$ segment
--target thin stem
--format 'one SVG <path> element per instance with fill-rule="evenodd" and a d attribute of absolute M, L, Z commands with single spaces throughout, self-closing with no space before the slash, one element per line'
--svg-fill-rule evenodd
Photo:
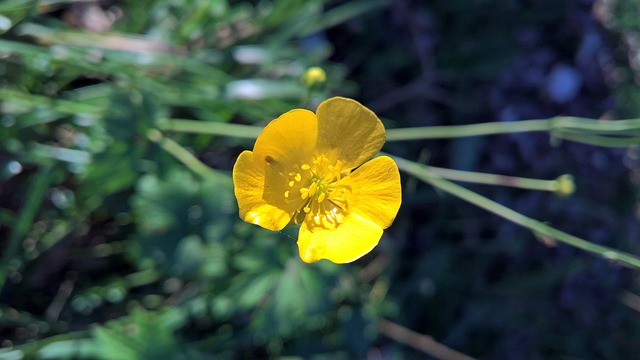
<path fill-rule="evenodd" d="M 262 127 L 246 125 L 232 124 L 216 122 L 210 122 L 193 120 L 177 119 L 164 119 L 158 124 L 158 128 L 164 131 L 168 131 L 205 134 L 229 136 L 241 138 L 248 138 L 255 139 L 262 130 Z"/>
<path fill-rule="evenodd" d="M 447 360 L 473 360 L 473 358 L 467 355 L 450 348 L 438 342 L 430 336 L 418 333 L 389 320 L 384 319 L 380 319 L 378 326 L 380 332 L 386 336 L 399 342 L 405 344 L 423 352 L 438 359 Z"/>
<path fill-rule="evenodd" d="M 464 125 L 432 126 L 396 129 L 387 129 L 387 141 L 397 141 L 426 139 L 449 138 L 528 132 L 537 132 L 548 131 L 559 137 L 575 141 L 580 141 L 581 132 L 586 132 L 594 134 L 609 134 L 628 135 L 640 132 L 640 119 L 604 121 L 584 118 L 568 117 L 557 117 L 549 119 L 526 120 L 510 122 L 493 122 Z M 637 138 L 608 138 L 617 140 L 628 139 L 635 139 L 637 145 Z M 567 132 L 577 135 L 570 139 L 566 136 Z M 623 146 L 617 142 L 615 146 Z M 602 146 L 611 146 L 606 144 Z"/>
<path fill-rule="evenodd" d="M 557 138 L 599 146 L 614 147 L 626 147 L 634 145 L 640 145 L 640 137 L 631 136 L 640 133 L 640 119 L 604 121 L 583 118 L 563 117 L 549 119 L 527 120 L 512 122 L 495 122 L 465 125 L 434 126 L 394 129 L 387 129 L 387 141 L 401 141 L 425 139 L 452 138 L 528 132 L 549 132 Z M 181 119 L 163 119 L 158 125 L 160 130 L 179 132 L 207 134 L 255 139 L 262 130 L 262 127 L 255 126 Z"/>
<path fill-rule="evenodd" d="M 451 138 L 512 133 L 548 131 L 550 128 L 550 120 L 525 120 L 514 122 L 495 122 L 464 125 L 431 126 L 394 129 L 387 129 L 386 141 L 398 141 L 428 139 Z"/>
<path fill-rule="evenodd" d="M 598 146 L 607 147 L 627 147 L 636 145 L 640 145 L 640 138 L 636 137 L 618 137 L 606 136 L 577 132 L 569 132 L 564 130 L 555 132 L 554 136 L 567 140 Z"/>
<path fill-rule="evenodd" d="M 597 255 L 605 259 L 621 263 L 640 270 L 640 258 L 628 253 L 618 251 L 608 247 L 591 243 L 585 240 L 554 228 L 540 221 L 528 217 L 463 187 L 444 179 L 438 177 L 431 174 L 426 166 L 394 156 L 393 156 L 400 169 L 433 186 L 491 212 L 517 224 L 532 231 L 536 234 L 546 236 L 583 250 Z"/>
<path fill-rule="evenodd" d="M 176 142 L 169 138 L 163 136 L 160 131 L 154 129 L 147 132 L 147 137 L 153 142 L 157 143 L 161 148 L 169 153 L 195 173 L 199 175 L 205 179 L 210 178 L 214 178 L 225 183 L 230 182 L 230 177 L 207 166 L 194 156 L 187 150 Z"/>
<path fill-rule="evenodd" d="M 477 172 L 465 171 L 424 165 L 425 169 L 433 176 L 449 180 L 480 184 L 504 186 L 524 189 L 555 192 L 558 196 L 566 196 L 572 194 L 575 189 L 574 181 L 572 176 L 567 174 L 562 175 L 552 180 L 535 179 Z M 381 154 L 393 157 L 393 155 L 381 152 Z"/>
<path fill-rule="evenodd" d="M 432 167 L 429 167 L 431 172 L 441 177 L 454 180 L 477 183 L 508 186 L 528 189 L 550 191 L 556 191 L 557 187 L 556 180 L 544 180 L 488 174 Z M 174 119 L 166 119 L 160 122 L 159 127 L 163 130 L 193 133 L 201 133 L 239 137 L 248 138 L 256 138 L 262 129 L 261 127 L 213 122 L 208 122 L 192 120 Z"/>
<path fill-rule="evenodd" d="M 553 191 L 557 191 L 557 179 L 551 180 L 534 179 L 521 177 L 506 176 L 502 175 L 467 171 L 443 168 L 431 166 L 425 166 L 431 174 L 442 178 L 457 181 L 493 185 L 498 185 L 532 190 Z"/>

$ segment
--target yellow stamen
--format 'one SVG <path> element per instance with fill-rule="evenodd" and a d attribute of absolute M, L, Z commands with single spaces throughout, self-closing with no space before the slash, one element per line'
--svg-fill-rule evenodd
<path fill-rule="evenodd" d="M 320 155 L 313 158 L 312 162 L 299 165 L 300 172 L 293 171 L 289 173 L 289 186 L 294 188 L 293 192 L 285 191 L 285 198 L 294 201 L 300 201 L 300 207 L 296 215 L 303 214 L 298 219 L 311 222 L 316 226 L 328 228 L 334 228 L 344 221 L 345 217 L 348 213 L 348 199 L 350 195 L 348 188 L 336 185 L 343 177 L 343 166 L 340 160 L 331 165 L 327 156 Z M 296 199 L 293 195 L 299 192 L 300 197 Z"/>
<path fill-rule="evenodd" d="M 307 188 L 302 188 L 300 189 L 301 197 L 304 201 L 305 200 L 309 197 L 309 189 Z"/>
<path fill-rule="evenodd" d="M 308 191 L 310 196 L 314 196 L 316 193 L 318 186 L 316 182 L 313 182 L 309 187 Z"/>

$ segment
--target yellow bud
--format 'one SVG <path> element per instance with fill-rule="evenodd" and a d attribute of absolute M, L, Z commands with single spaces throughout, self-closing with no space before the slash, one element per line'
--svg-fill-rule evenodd
<path fill-rule="evenodd" d="M 308 87 L 312 87 L 324 83 L 326 80 L 326 73 L 322 68 L 318 67 L 310 67 L 302 76 L 302 82 Z"/>
<path fill-rule="evenodd" d="M 575 185 L 573 175 L 565 174 L 560 176 L 556 180 L 556 186 L 555 193 L 559 196 L 569 196 L 573 194 L 575 190 Z"/>

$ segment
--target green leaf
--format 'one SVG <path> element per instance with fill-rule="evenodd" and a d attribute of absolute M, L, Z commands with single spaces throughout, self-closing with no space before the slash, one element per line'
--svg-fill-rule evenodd
<path fill-rule="evenodd" d="M 179 309 L 169 309 L 158 312 L 147 311 L 141 308 L 136 308 L 129 316 L 108 322 L 105 326 L 96 326 L 93 330 L 94 343 L 96 355 L 99 359 L 120 360 L 146 360 L 166 358 L 171 359 L 187 359 L 185 347 L 173 333 L 184 324 L 184 317 Z"/>
<path fill-rule="evenodd" d="M 237 212 L 232 190 L 227 182 L 220 182 L 213 179 L 205 181 L 197 179 L 189 172 L 180 168 L 174 168 L 162 179 L 155 175 L 145 175 L 138 181 L 136 192 L 131 201 L 135 221 L 139 229 L 135 250 L 131 255 L 153 260 L 155 266 L 173 276 L 177 275 L 189 278 L 202 274 L 222 276 L 226 267 L 226 259 L 225 240 L 232 232 Z"/>

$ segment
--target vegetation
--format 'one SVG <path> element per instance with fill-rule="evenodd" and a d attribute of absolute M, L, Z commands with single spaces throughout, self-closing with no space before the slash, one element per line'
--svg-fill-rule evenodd
<path fill-rule="evenodd" d="M 196 359 L 221 358 L 406 358 L 470 356 L 484 358 L 627 358 L 640 352 L 637 272 L 640 268 L 636 195 L 640 137 L 636 53 L 638 1 L 466 1 L 426 2 L 370 0 L 335 1 L 321 0 L 146 0 L 142 1 L 4 0 L 0 10 L 0 358 Z M 355 98 L 376 112 L 388 128 L 384 151 L 394 157 L 401 171 L 404 201 L 396 219 L 372 253 L 346 266 L 323 261 L 307 265 L 298 258 L 295 226 L 276 233 L 240 221 L 230 173 L 238 154 L 251 147 L 262 126 L 292 108 L 314 108 L 334 94 Z"/>

